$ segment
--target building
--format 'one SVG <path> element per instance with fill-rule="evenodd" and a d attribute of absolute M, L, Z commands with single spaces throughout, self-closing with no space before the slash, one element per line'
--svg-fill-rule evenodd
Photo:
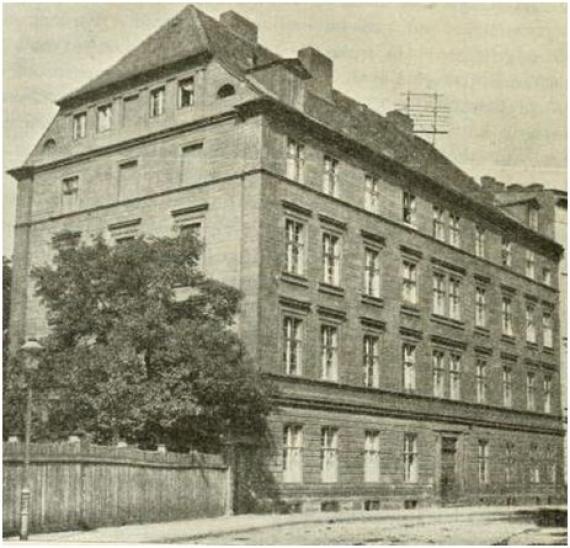
<path fill-rule="evenodd" d="M 200 230 L 206 245 L 202 264 L 207 274 L 241 289 L 245 295 L 238 328 L 254 359 L 280 388 L 271 422 L 277 452 L 269 463 L 284 501 L 295 510 L 423 506 L 444 503 L 545 503 L 561 496 L 562 435 L 559 382 L 558 263 L 563 248 L 548 234 L 520 221 L 494 204 L 493 196 L 413 132 L 412 120 L 397 111 L 382 116 L 333 88 L 333 61 L 310 46 L 300 50 L 296 58 L 282 58 L 259 45 L 256 25 L 233 12 L 224 13 L 218 22 L 190 5 L 111 68 L 58 102 L 59 111 L 24 165 L 10 172 L 18 181 L 12 320 L 13 348 L 27 336 L 45 334 L 46 320 L 27 277 L 31 264 L 50 261 L 52 237 L 66 228 L 88 239 L 100 232 L 116 242 L 141 234 L 174 234 L 175 228 L 191 224 Z"/>

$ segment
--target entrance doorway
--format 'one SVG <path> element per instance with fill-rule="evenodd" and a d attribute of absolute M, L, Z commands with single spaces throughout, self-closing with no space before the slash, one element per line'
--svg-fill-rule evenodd
<path fill-rule="evenodd" d="M 457 460 L 457 437 L 442 436 L 441 441 L 441 463 L 440 486 L 442 503 L 450 503 L 457 499 L 458 495 Z"/>

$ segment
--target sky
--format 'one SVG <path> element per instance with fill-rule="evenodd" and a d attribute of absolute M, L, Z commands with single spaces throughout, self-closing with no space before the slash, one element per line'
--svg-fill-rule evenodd
<path fill-rule="evenodd" d="M 449 135 L 439 136 L 436 147 L 471 176 L 493 175 L 501 181 L 523 183 L 540 182 L 549 187 L 566 189 L 566 66 L 566 6 L 562 4 L 313 4 L 243 3 L 225 4 L 195 4 L 214 17 L 232 8 L 258 25 L 260 42 L 283 57 L 293 57 L 302 47 L 313 46 L 334 60 L 334 87 L 383 114 L 402 102 L 402 92 L 442 93 L 441 102 L 451 109 Z M 3 98 L 3 171 L 21 165 L 58 110 L 53 102 L 102 72 L 183 8 L 183 4 L 150 3 L 142 4 L 19 4 L 3 5 L 3 59 L 4 75 Z M 12 254 L 16 183 L 10 176 L 3 174 L 3 235 L 4 255 Z"/>

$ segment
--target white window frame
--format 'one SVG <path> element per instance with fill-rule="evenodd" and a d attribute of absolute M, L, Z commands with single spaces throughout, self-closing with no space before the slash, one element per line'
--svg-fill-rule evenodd
<path fill-rule="evenodd" d="M 286 313 L 283 317 L 283 360 L 285 368 L 285 373 L 290 376 L 301 376 L 303 368 L 303 319 L 299 317 Z"/>
<path fill-rule="evenodd" d="M 461 248 L 461 217 L 458 215 L 449 213 L 449 244 L 457 248 Z"/>
<path fill-rule="evenodd" d="M 378 213 L 379 209 L 380 201 L 380 181 L 378 178 L 368 174 L 365 174 L 365 195 L 364 206 L 367 211 L 375 213 Z"/>
<path fill-rule="evenodd" d="M 96 127 L 98 133 L 102 133 L 110 131 L 112 129 L 113 119 L 113 103 L 106 103 L 108 104 L 101 105 L 97 107 L 97 120 Z"/>
<path fill-rule="evenodd" d="M 457 401 L 461 399 L 461 365 L 462 357 L 459 353 L 451 352 L 449 355 L 449 399 Z"/>
<path fill-rule="evenodd" d="M 402 345 L 402 355 L 403 377 L 403 385 L 404 391 L 412 392 L 416 390 L 416 354 L 417 346 L 409 342 L 404 342 Z"/>
<path fill-rule="evenodd" d="M 322 236 L 322 252 L 323 274 L 323 282 L 329 285 L 339 287 L 340 285 L 340 272 L 342 256 L 341 253 L 342 237 L 339 235 L 331 232 L 323 231 Z"/>
<path fill-rule="evenodd" d="M 439 272 L 434 272 L 432 280 L 432 312 L 437 315 L 444 316 L 446 315 L 446 299 L 447 295 L 446 278 L 446 274 Z"/>
<path fill-rule="evenodd" d="M 166 91 L 165 86 L 160 86 L 151 90 L 149 95 L 150 99 L 150 108 L 149 112 L 150 114 L 150 118 L 157 118 L 162 116 L 165 112 Z"/>
<path fill-rule="evenodd" d="M 478 285 L 475 290 L 475 326 L 478 327 L 485 328 L 487 324 L 486 301 L 486 289 Z"/>
<path fill-rule="evenodd" d="M 435 348 L 432 352 L 432 368 L 433 390 L 434 397 L 443 398 L 445 397 L 445 352 Z"/>
<path fill-rule="evenodd" d="M 290 217 L 285 217 L 285 272 L 299 276 L 303 276 L 305 268 L 305 223 Z"/>
<path fill-rule="evenodd" d="M 326 426 L 321 428 L 321 479 L 322 483 L 336 483 L 338 480 L 338 429 L 330 426 Z"/>
<path fill-rule="evenodd" d="M 553 348 L 553 317 L 552 312 L 548 310 L 544 310 L 542 315 L 543 337 L 543 346 L 547 348 Z"/>
<path fill-rule="evenodd" d="M 526 392 L 527 406 L 527 410 L 532 411 L 536 411 L 536 373 L 532 372 L 527 372 L 526 381 Z"/>
<path fill-rule="evenodd" d="M 449 276 L 447 285 L 448 289 L 448 296 L 449 318 L 459 321 L 461 320 L 461 279 L 457 277 L 453 276 Z"/>
<path fill-rule="evenodd" d="M 364 386 L 371 388 L 378 388 L 380 383 L 380 337 L 369 333 L 368 333 L 363 336 L 363 358 L 364 380 Z"/>
<path fill-rule="evenodd" d="M 85 111 L 74 114 L 72 119 L 73 127 L 73 139 L 76 140 L 82 139 L 86 137 L 87 121 L 87 113 L 88 112 Z"/>
<path fill-rule="evenodd" d="M 478 440 L 478 476 L 479 484 L 484 485 L 489 484 L 489 442 L 486 440 Z"/>
<path fill-rule="evenodd" d="M 417 202 L 416 197 L 412 192 L 404 190 L 402 193 L 402 220 L 404 223 L 414 227 L 416 226 L 416 206 Z"/>
<path fill-rule="evenodd" d="M 325 155 L 323 165 L 324 165 L 323 180 L 323 192 L 328 195 L 335 197 L 338 197 L 338 183 L 339 161 L 331 156 Z"/>
<path fill-rule="evenodd" d="M 178 80 L 177 87 L 177 105 L 179 109 L 192 108 L 195 104 L 195 83 L 194 76 L 190 76 Z"/>
<path fill-rule="evenodd" d="M 417 439 L 417 435 L 412 433 L 405 433 L 404 436 L 403 459 L 404 469 L 404 483 L 418 483 L 418 460 Z"/>
<path fill-rule="evenodd" d="M 484 258 L 486 255 L 486 232 L 483 228 L 476 224 L 475 229 L 475 253 L 477 257 Z"/>
<path fill-rule="evenodd" d="M 434 238 L 440 241 L 445 241 L 445 223 L 444 221 L 445 209 L 434 205 L 433 208 L 432 231 L 432 234 Z"/>
<path fill-rule="evenodd" d="M 286 176 L 290 179 L 302 183 L 304 182 L 304 166 L 305 162 L 304 151 L 304 145 L 291 138 L 287 138 Z"/>
<path fill-rule="evenodd" d="M 482 404 L 486 403 L 487 399 L 487 363 L 485 360 L 478 358 L 476 361 L 476 399 L 477 403 Z"/>
<path fill-rule="evenodd" d="M 417 263 L 409 259 L 405 258 L 402 261 L 402 300 L 407 303 L 413 304 L 417 304 L 418 300 L 417 281 Z"/>
<path fill-rule="evenodd" d="M 380 446 L 380 432 L 375 430 L 365 430 L 364 451 L 364 483 L 378 483 L 380 480 L 381 469 Z"/>
<path fill-rule="evenodd" d="M 369 246 L 365 246 L 364 253 L 364 294 L 372 297 L 379 298 L 381 293 L 381 274 L 380 251 Z"/>
<path fill-rule="evenodd" d="M 282 467 L 284 483 L 303 483 L 303 455 L 304 445 L 303 426 L 296 424 L 284 425 L 283 434 L 283 463 Z"/>
<path fill-rule="evenodd" d="M 320 327 L 320 339 L 321 361 L 321 379 L 327 381 L 338 382 L 338 362 L 339 340 L 339 327 L 331 324 L 322 323 Z"/>

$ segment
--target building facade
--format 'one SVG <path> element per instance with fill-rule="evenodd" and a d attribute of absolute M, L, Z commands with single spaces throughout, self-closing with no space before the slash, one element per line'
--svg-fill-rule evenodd
<path fill-rule="evenodd" d="M 13 349 L 27 337 L 47 333 L 45 315 L 29 280 L 30 266 L 51 261 L 53 236 L 67 229 L 87 240 L 99 234 L 117 242 L 142 234 L 166 235 L 191 224 L 206 241 L 202 265 L 206 274 L 238 288 L 245 294 L 237 326 L 254 360 L 279 388 L 270 422 L 276 450 L 268 465 L 279 486 L 281 499 L 295 510 L 423 506 L 444 503 L 547 503 L 561 496 L 562 445 L 558 303 L 558 263 L 562 249 L 552 236 L 511 216 L 494 204 L 494 197 L 413 132 L 413 122 L 398 111 L 382 116 L 333 88 L 333 62 L 311 46 L 300 50 L 296 58 L 281 58 L 257 43 L 257 26 L 231 11 L 215 20 L 190 5 L 109 70 L 58 102 L 59 112 L 24 165 L 10 172 L 18 180 L 18 195 L 11 332 Z"/>

